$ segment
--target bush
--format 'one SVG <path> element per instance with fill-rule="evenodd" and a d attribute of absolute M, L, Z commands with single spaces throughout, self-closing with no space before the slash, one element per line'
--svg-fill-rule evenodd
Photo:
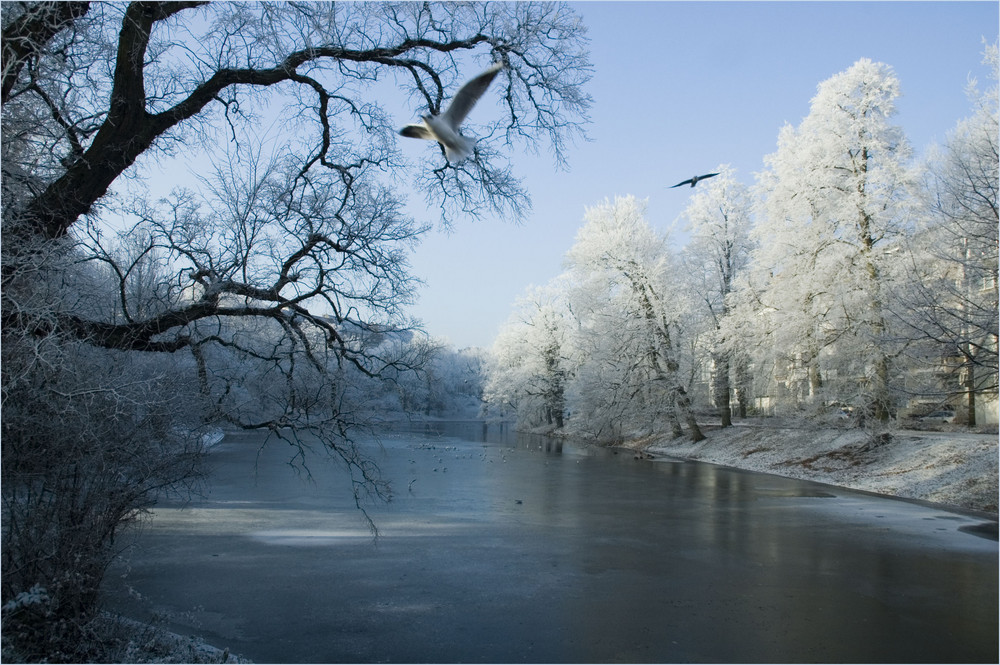
<path fill-rule="evenodd" d="M 202 443 L 183 420 L 193 414 L 184 385 L 170 379 L 174 372 L 159 359 L 107 351 L 51 336 L 41 341 L 5 336 L 3 341 L 2 500 L 2 585 L 4 654 L 17 653 L 17 660 L 86 661 L 89 655 L 81 651 L 88 625 L 97 613 L 97 593 L 106 568 L 117 552 L 116 539 L 122 527 L 139 517 L 163 491 L 188 491 L 197 479 Z"/>

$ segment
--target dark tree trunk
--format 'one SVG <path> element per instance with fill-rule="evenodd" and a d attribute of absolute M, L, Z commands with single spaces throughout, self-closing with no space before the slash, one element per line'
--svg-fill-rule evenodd
<path fill-rule="evenodd" d="M 715 404 L 718 407 L 722 428 L 732 426 L 731 392 L 730 381 L 730 363 L 728 354 L 718 354 L 715 359 L 714 365 L 715 372 L 713 377 Z"/>
<path fill-rule="evenodd" d="M 747 418 L 750 394 L 750 374 L 745 357 L 740 355 L 737 357 L 736 370 L 737 397 L 739 417 L 743 419 Z"/>
<path fill-rule="evenodd" d="M 823 386 L 822 375 L 818 363 L 818 359 L 814 358 L 810 361 L 808 368 L 809 390 L 809 397 L 811 401 L 819 397 Z"/>
<path fill-rule="evenodd" d="M 967 396 L 967 424 L 969 428 L 977 426 L 977 418 L 975 400 L 976 393 L 975 378 L 975 366 L 971 358 L 968 357 L 966 382 Z"/>
<path fill-rule="evenodd" d="M 2 68 L 3 72 L 0 99 L 6 103 L 21 71 L 31 57 L 43 49 L 54 36 L 73 22 L 87 13 L 91 2 L 38 2 L 28 9 L 3 30 L 2 49 Z"/>
<path fill-rule="evenodd" d="M 684 417 L 690 431 L 691 440 L 696 442 L 704 440 L 706 437 L 702 432 L 690 408 L 690 400 L 682 386 L 676 387 L 676 402 Z"/>
<path fill-rule="evenodd" d="M 145 57 L 153 24 L 189 7 L 196 6 L 198 2 L 134 3 L 128 6 L 119 36 L 113 87 L 107 116 L 92 143 L 67 169 L 65 173 L 31 201 L 19 215 L 18 225 L 51 239 L 63 237 L 74 222 L 106 194 L 111 184 L 143 154 L 163 132 L 200 110 L 211 100 L 192 95 L 185 104 L 175 108 L 179 113 L 152 115 L 146 111 L 147 98 L 144 79 Z M 215 92 L 225 86 L 218 85 Z"/>

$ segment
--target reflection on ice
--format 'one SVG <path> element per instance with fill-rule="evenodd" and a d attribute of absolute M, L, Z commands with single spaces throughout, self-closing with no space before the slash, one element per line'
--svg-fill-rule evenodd
<path fill-rule="evenodd" d="M 258 508 L 177 508 L 163 507 L 151 511 L 158 533 L 201 533 L 216 536 L 238 536 L 269 544 L 304 546 L 320 546 L 342 544 L 356 544 L 360 541 L 375 541 L 374 536 L 363 517 L 357 512 L 333 512 L 318 510 L 301 510 Z M 413 537 L 427 537 L 451 535 L 469 526 L 466 522 L 440 519 L 407 519 L 379 515 L 376 519 L 379 540 Z"/>
<path fill-rule="evenodd" d="M 354 544 L 360 539 L 371 539 L 371 534 L 368 530 L 358 529 L 324 530 L 320 529 L 278 529 L 257 531 L 248 535 L 251 539 L 276 545 L 295 546 L 330 546 L 340 544 Z"/>
<path fill-rule="evenodd" d="M 702 463 L 634 460 L 632 455 L 469 425 L 453 429 L 437 426 L 419 434 L 392 433 L 370 449 L 396 495 L 389 504 L 364 504 L 379 533 L 374 539 L 341 467 L 312 458 L 308 480 L 283 465 L 285 450 L 236 441 L 214 450 L 211 488 L 200 502 L 158 505 L 128 565 L 127 587 L 118 590 L 117 605 L 135 607 L 137 591 L 152 612 L 174 617 L 175 630 L 196 632 L 259 662 L 997 662 L 996 542 L 970 533 L 983 519 L 928 506 Z M 212 623 L 209 631 L 178 618 L 194 607 L 233 621 Z"/>
<path fill-rule="evenodd" d="M 246 535 L 255 541 L 278 545 L 299 546 L 356 545 L 360 541 L 375 541 L 372 531 L 362 525 L 353 527 L 329 528 L 302 526 L 295 528 L 264 529 L 254 531 Z M 413 522 L 385 521 L 380 519 L 377 523 L 379 541 L 411 537 L 427 537 L 451 535 L 467 526 L 460 523 L 448 522 L 429 522 L 425 523 Z M 286 517 L 284 511 L 281 516 Z"/>

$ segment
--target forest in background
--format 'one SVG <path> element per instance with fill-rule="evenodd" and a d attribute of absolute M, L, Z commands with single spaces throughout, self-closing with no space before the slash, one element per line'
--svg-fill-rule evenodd
<path fill-rule="evenodd" d="M 487 410 L 499 417 L 516 417 L 521 427 L 559 430 L 609 443 L 665 432 L 702 439 L 698 413 L 726 426 L 747 415 L 805 416 L 815 422 L 867 428 L 873 444 L 886 440 L 900 420 L 931 414 L 972 427 L 997 421 L 998 116 L 997 111 L 997 44 L 983 53 L 994 79 L 985 90 L 969 84 L 970 115 L 956 124 L 943 146 L 932 147 L 918 160 L 893 118 L 901 84 L 889 66 L 864 59 L 819 85 L 808 115 L 798 126 L 785 125 L 752 188 L 740 183 L 728 165 L 719 165 L 717 176 L 701 181 L 681 219 L 690 240 L 678 251 L 669 233 L 654 232 L 643 201 L 627 195 L 589 207 L 575 242 L 565 255 L 565 272 L 544 286 L 529 288 L 497 339 L 486 391 Z"/>

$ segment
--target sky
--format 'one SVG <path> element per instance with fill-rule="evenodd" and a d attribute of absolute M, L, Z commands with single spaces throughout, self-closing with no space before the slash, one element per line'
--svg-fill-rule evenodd
<path fill-rule="evenodd" d="M 549 155 L 516 157 L 514 174 L 523 177 L 534 206 L 521 224 L 490 218 L 455 222 L 450 232 L 435 230 L 427 234 L 411 259 L 412 274 L 423 282 L 417 303 L 410 310 L 431 337 L 445 339 L 458 349 L 471 346 L 490 347 L 518 297 L 531 285 L 543 285 L 562 272 L 562 258 L 572 245 L 587 208 L 625 194 L 647 199 L 649 224 L 683 242 L 680 217 L 694 191 L 687 187 L 669 190 L 670 185 L 729 163 L 741 181 L 751 185 L 767 154 L 775 152 L 779 130 L 786 123 L 797 126 L 807 114 L 818 84 L 864 58 L 891 65 L 902 85 L 895 122 L 902 127 L 918 158 L 933 143 L 941 143 L 958 121 L 972 113 L 966 90 L 970 75 L 984 88 L 992 84 L 982 61 L 983 38 L 995 42 L 1000 24 L 1000 5 L 996 2 L 570 2 L 588 26 L 593 77 L 586 88 L 594 100 L 587 129 L 589 139 L 568 150 L 568 168 L 560 172 Z"/>

